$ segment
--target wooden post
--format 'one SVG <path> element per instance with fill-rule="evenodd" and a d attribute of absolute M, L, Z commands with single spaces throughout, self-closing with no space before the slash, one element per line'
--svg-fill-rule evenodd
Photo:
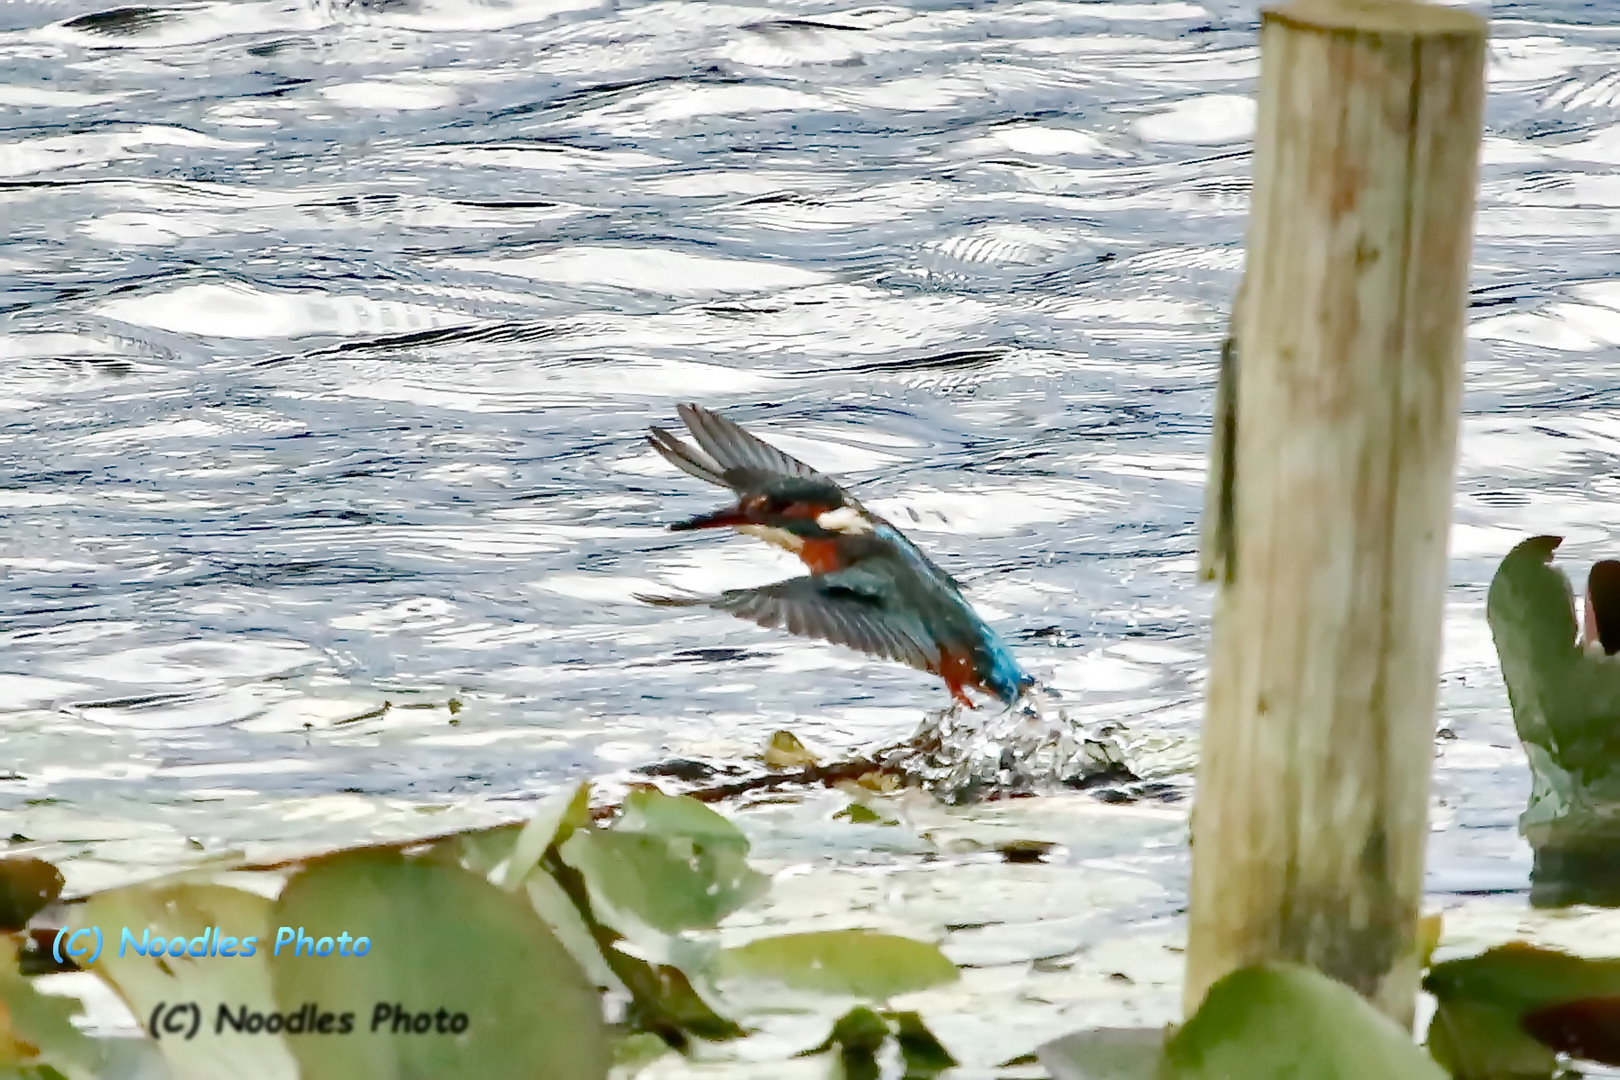
<path fill-rule="evenodd" d="M 1447 545 L 1461 389 L 1464 313 L 1483 100 L 1486 23 L 1464 11 L 1399 0 L 1295 0 L 1264 12 L 1254 185 L 1244 283 L 1234 312 L 1232 345 L 1225 360 L 1204 530 L 1206 575 L 1220 579 L 1195 808 L 1186 1009 L 1195 1009 L 1211 983 L 1234 968 L 1273 958 L 1308 963 L 1357 989 L 1395 1019 L 1410 1025 L 1417 980 L 1416 924 L 1420 914 Z"/>

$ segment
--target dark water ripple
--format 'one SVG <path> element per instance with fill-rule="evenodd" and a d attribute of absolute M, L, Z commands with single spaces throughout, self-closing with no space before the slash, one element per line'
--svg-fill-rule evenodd
<path fill-rule="evenodd" d="M 740 756 L 782 725 L 829 749 L 905 734 L 941 695 L 926 677 L 708 615 L 675 616 L 628 600 L 639 587 L 708 589 L 789 569 L 748 543 L 662 534 L 660 525 L 713 499 L 646 451 L 640 436 L 689 398 L 722 408 L 844 477 L 961 575 L 1033 669 L 1084 715 L 1122 719 L 1162 745 L 1165 770 L 1189 764 L 1210 601 L 1191 578 L 1218 339 L 1240 264 L 1256 54 L 1252 5 L 1229 2 L 772 3 L 412 0 L 365 3 L 263 0 L 114 9 L 70 0 L 23 0 L 0 9 L 0 204 L 8 224 L 0 251 L 0 671 L 10 781 L 0 781 L 19 833 L 76 850 L 72 883 L 89 888 L 142 861 L 281 842 L 310 845 L 506 818 L 512 799 L 675 752 Z M 1511 829 L 1526 787 L 1481 613 L 1494 561 L 1524 532 L 1560 531 L 1573 559 L 1613 550 L 1620 288 L 1611 281 L 1620 211 L 1620 90 L 1611 67 L 1620 23 L 1572 1 L 1497 5 L 1443 709 L 1459 738 L 1443 746 L 1435 889 L 1521 888 L 1528 863 Z"/>

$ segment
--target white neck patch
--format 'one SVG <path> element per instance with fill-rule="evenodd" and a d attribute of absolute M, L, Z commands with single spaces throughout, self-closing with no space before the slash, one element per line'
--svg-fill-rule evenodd
<path fill-rule="evenodd" d="M 859 535 L 869 533 L 873 530 L 872 523 L 859 512 L 853 508 L 845 506 L 819 514 L 815 520 L 818 526 L 828 531 L 841 533 L 847 535 Z"/>

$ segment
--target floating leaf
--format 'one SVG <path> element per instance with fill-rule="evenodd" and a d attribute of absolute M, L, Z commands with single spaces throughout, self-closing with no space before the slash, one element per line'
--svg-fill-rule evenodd
<path fill-rule="evenodd" d="M 521 830 L 521 826 L 510 824 L 488 828 L 468 830 L 434 843 L 423 856 L 451 865 L 459 865 L 482 875 L 489 875 L 509 858 Z"/>
<path fill-rule="evenodd" d="M 590 785 L 582 782 L 571 791 L 558 794 L 542 801 L 531 818 L 523 827 L 505 863 L 499 883 L 506 889 L 515 890 L 536 866 L 553 843 L 559 844 L 567 840 L 574 830 L 589 826 L 589 809 Z"/>
<path fill-rule="evenodd" d="M 889 1024 L 870 1008 L 862 1006 L 852 1009 L 835 1021 L 828 1039 L 816 1047 L 802 1052 L 797 1056 L 805 1056 L 835 1051 L 838 1056 L 837 1076 L 844 1080 L 879 1080 L 881 1071 L 876 1058 L 890 1034 Z"/>
<path fill-rule="evenodd" d="M 30 857 L 0 858 L 0 931 L 10 932 L 23 929 L 32 916 L 59 896 L 65 881 L 57 868 L 47 861 Z"/>
<path fill-rule="evenodd" d="M 562 857 L 585 876 L 597 914 L 626 934 L 634 934 L 637 922 L 665 934 L 715 926 L 721 918 L 763 893 L 768 883 L 729 848 L 712 849 L 686 838 L 613 831 L 576 832 L 561 849 Z"/>
<path fill-rule="evenodd" d="M 725 916 L 763 894 L 770 881 L 747 865 L 748 840 L 735 825 L 697 800 L 646 790 L 631 793 L 613 829 L 576 830 L 560 848 L 563 860 L 584 876 L 597 917 L 629 935 L 643 925 L 664 934 L 714 926 Z"/>
<path fill-rule="evenodd" d="M 670 796 L 651 788 L 640 788 L 630 792 L 624 802 L 622 811 L 613 826 L 614 830 L 691 838 L 712 845 L 732 845 L 746 851 L 749 845 L 746 837 L 736 825 L 705 804 L 688 796 Z"/>
<path fill-rule="evenodd" d="M 1611 772 L 1620 758 L 1613 751 L 1620 748 L 1620 665 L 1589 655 L 1579 646 L 1572 590 L 1565 574 L 1550 563 L 1561 538 L 1541 536 L 1522 541 L 1505 557 L 1494 576 L 1488 596 L 1487 613 L 1520 738 L 1545 748 L 1561 768 L 1588 782 Z"/>
<path fill-rule="evenodd" d="M 901 994 L 950 982 L 960 977 L 957 969 L 934 944 L 867 930 L 834 930 L 782 935 L 760 939 L 721 954 L 721 973 L 727 978 L 748 978 L 773 981 L 795 989 L 832 994 L 842 994 L 879 1001 Z"/>
<path fill-rule="evenodd" d="M 1454 1080 L 1549 1080 L 1555 1072 L 1557 1061 L 1555 1053 L 1526 1032 L 1519 1022 L 1521 1014 L 1512 1009 L 1465 1000 L 1441 1003 L 1428 1027 L 1427 1044 L 1430 1054 Z"/>
<path fill-rule="evenodd" d="M 741 1038 L 746 1032 L 733 1021 L 716 1013 L 696 992 L 683 972 L 669 965 L 655 965 L 612 948 L 607 954 L 608 963 L 630 991 L 632 998 L 628 1020 L 635 1026 L 658 1034 L 678 1050 L 684 1048 L 690 1036 L 712 1041 Z"/>
<path fill-rule="evenodd" d="M 904 1072 L 904 1080 L 932 1080 L 946 1070 L 959 1064 L 922 1020 L 918 1013 L 906 1011 L 883 1014 L 893 1024 L 895 1037 L 900 1049 Z"/>
<path fill-rule="evenodd" d="M 341 931 L 370 939 L 365 956 L 281 954 L 270 961 L 276 1001 L 288 1012 L 310 1002 L 348 1019 L 353 1031 L 338 1038 L 303 1037 L 292 1042 L 303 1080 L 372 1080 L 378 1078 L 512 1080 L 603 1080 L 612 1057 L 597 992 L 525 899 L 501 889 L 476 874 L 439 862 L 408 858 L 390 849 L 362 849 L 314 860 L 287 884 L 273 912 L 278 927 L 304 927 L 310 936 L 330 937 Z"/>
<path fill-rule="evenodd" d="M 98 1046 L 75 1027 L 70 1018 L 81 1010 L 78 999 L 39 994 L 31 981 L 17 972 L 17 940 L 0 936 L 0 1073 L 10 1076 L 61 1075 L 87 1080 L 99 1074 L 100 1055 Z"/>
<path fill-rule="evenodd" d="M 547 872 L 529 873 L 524 880 L 523 891 L 536 911 L 591 981 L 602 989 L 622 989 L 604 958 L 601 944 L 565 890 Z"/>
<path fill-rule="evenodd" d="M 833 820 L 846 820 L 853 824 L 871 824 L 883 826 L 892 826 L 898 824 L 898 819 L 885 817 L 864 803 L 852 802 L 843 809 L 833 814 Z"/>
<path fill-rule="evenodd" d="M 1212 1080 L 1241 1077 L 1245 1080 L 1281 1080 L 1308 1077 L 1317 1080 L 1447 1080 L 1443 1070 L 1414 1044 L 1406 1032 L 1347 987 L 1309 968 L 1284 964 L 1266 964 L 1233 971 L 1212 985 L 1201 1007 L 1166 1044 L 1166 1080 Z"/>
<path fill-rule="evenodd" d="M 149 1026 L 158 1007 L 193 1004 L 197 1014 L 189 1016 L 184 1008 L 159 1013 L 159 1025 L 197 1026 L 195 1038 L 163 1037 L 156 1042 L 175 1080 L 214 1080 L 225 1075 L 237 1080 L 296 1080 L 298 1069 L 281 1036 L 217 1028 L 222 1008 L 265 1016 L 277 1012 L 266 959 L 272 939 L 271 900 L 257 894 L 219 885 L 183 882 L 132 886 L 99 893 L 73 908 L 70 926 L 74 929 L 100 928 L 103 954 L 90 968 L 112 985 L 144 1026 Z M 177 939 L 188 956 L 171 955 Z"/>
<path fill-rule="evenodd" d="M 1463 1080 L 1550 1074 L 1554 1061 L 1552 1050 L 1575 1053 L 1607 1062 L 1620 1055 L 1613 1028 L 1602 1027 L 1620 1018 L 1620 960 L 1584 958 L 1520 943 L 1510 943 L 1474 956 L 1434 965 L 1422 985 L 1438 999 L 1428 1041 L 1436 1058 Z"/>
<path fill-rule="evenodd" d="M 1079 1031 L 1044 1044 L 1038 1050 L 1039 1061 L 1056 1080 L 1152 1080 L 1159 1075 L 1164 1062 L 1166 1031 L 1160 1028 L 1105 1028 Z"/>
<path fill-rule="evenodd" d="M 891 772 L 880 770 L 872 770 L 862 774 L 853 782 L 860 788 L 882 794 L 891 794 L 901 788 L 902 784 L 901 777 Z"/>
<path fill-rule="evenodd" d="M 1620 662 L 1594 641 L 1583 647 L 1578 638 L 1572 590 L 1563 572 L 1550 563 L 1560 538 L 1542 535 L 1519 543 L 1502 561 L 1490 585 L 1487 614 L 1519 736 L 1525 747 L 1532 774 L 1532 793 L 1520 825 L 1536 854 L 1531 900 L 1536 906 L 1560 906 L 1580 902 L 1620 906 L 1620 877 L 1611 853 L 1620 842 Z M 1592 601 L 1608 601 L 1611 592 L 1609 563 L 1594 568 Z M 1615 613 L 1595 610 L 1588 602 L 1592 633 L 1614 633 Z"/>
<path fill-rule="evenodd" d="M 1587 958 L 1516 942 L 1490 949 L 1478 955 L 1444 962 L 1432 967 L 1423 980 L 1423 987 L 1441 1002 L 1473 1001 L 1508 1009 L 1518 1014 L 1578 999 L 1620 995 L 1620 960 Z"/>
<path fill-rule="evenodd" d="M 771 735 L 763 755 L 764 762 L 768 767 L 780 769 L 802 768 L 812 768 L 818 764 L 818 760 L 793 733 L 786 731 L 776 731 Z"/>

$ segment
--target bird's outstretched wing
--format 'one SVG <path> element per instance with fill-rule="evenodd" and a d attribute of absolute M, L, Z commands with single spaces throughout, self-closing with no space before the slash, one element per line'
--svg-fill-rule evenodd
<path fill-rule="evenodd" d="M 736 487 L 739 481 L 751 476 L 785 476 L 825 479 L 817 470 L 755 437 L 733 422 L 696 404 L 681 404 L 677 411 L 699 445 L 694 447 L 662 428 L 652 427 L 648 441 L 657 452 L 676 467 L 693 476 L 721 486 Z"/>
<path fill-rule="evenodd" d="M 884 579 L 858 566 L 830 573 L 798 577 L 757 588 L 729 590 L 714 596 L 662 597 L 638 595 L 636 599 L 663 606 L 710 606 L 770 628 L 780 628 L 797 635 L 818 638 L 937 673 L 940 658 L 925 627 L 915 615 L 895 610 L 885 599 Z"/>

